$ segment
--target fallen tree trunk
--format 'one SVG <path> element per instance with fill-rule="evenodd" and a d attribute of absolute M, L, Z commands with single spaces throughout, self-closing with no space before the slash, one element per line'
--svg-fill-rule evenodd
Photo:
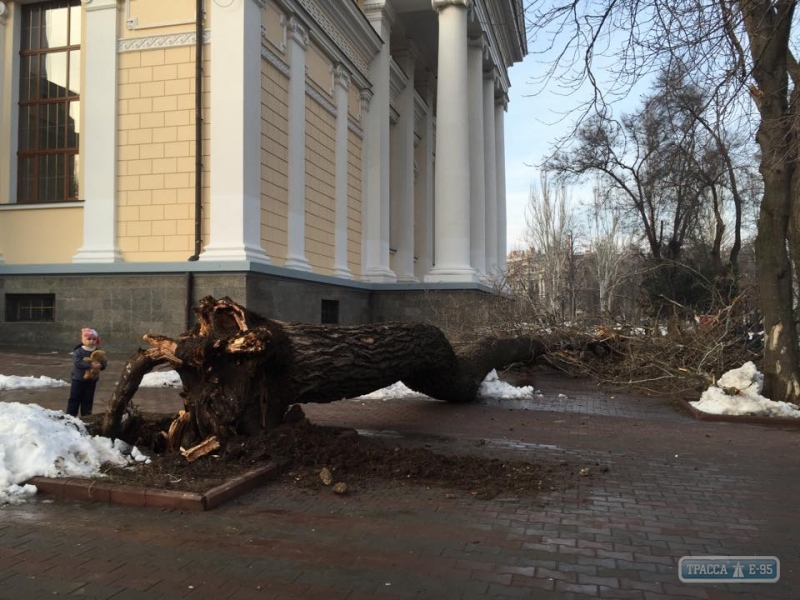
<path fill-rule="evenodd" d="M 281 322 L 265 319 L 230 300 L 205 297 L 197 309 L 198 325 L 175 340 L 163 336 L 145 335 L 152 348 L 139 352 L 128 361 L 105 415 L 102 434 L 116 438 L 123 430 L 123 417 L 145 372 L 162 363 L 171 363 L 182 379 L 185 411 L 180 427 L 173 428 L 176 439 L 168 440 L 168 448 L 192 447 L 214 435 L 222 443 L 238 435 L 251 435 L 279 424 L 291 403 L 325 403 L 362 395 L 399 381 L 419 393 L 450 402 L 469 402 L 475 400 L 480 383 L 491 369 L 515 362 L 531 360 L 545 351 L 543 345 L 531 338 L 485 338 L 454 349 L 436 326 L 419 323 L 385 323 L 343 327 Z"/>

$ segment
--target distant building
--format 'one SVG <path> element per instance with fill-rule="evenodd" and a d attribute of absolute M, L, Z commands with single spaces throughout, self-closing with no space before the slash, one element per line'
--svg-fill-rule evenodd
<path fill-rule="evenodd" d="M 179 334 L 190 321 L 188 308 L 204 295 L 227 295 L 268 316 L 278 319 L 348 323 L 420 317 L 426 289 L 488 294 L 483 278 L 505 269 L 504 115 L 508 98 L 508 68 L 527 54 L 522 0 L 51 0 L 0 1 L 0 335 L 5 344 L 60 347 L 73 341 L 80 326 L 92 323 L 112 345 L 125 350 L 145 331 Z"/>

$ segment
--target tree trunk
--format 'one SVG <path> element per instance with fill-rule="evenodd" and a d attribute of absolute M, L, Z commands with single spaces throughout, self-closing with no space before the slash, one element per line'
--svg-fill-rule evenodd
<path fill-rule="evenodd" d="M 138 352 L 127 364 L 105 416 L 102 434 L 116 438 L 123 430 L 123 416 L 144 373 L 157 363 L 170 362 L 182 379 L 185 411 L 191 415 L 191 427 L 182 428 L 180 445 L 171 440 L 169 444 L 188 448 L 214 435 L 223 442 L 237 435 L 252 435 L 280 424 L 291 403 L 325 403 L 358 396 L 400 381 L 415 391 L 449 402 L 470 402 L 476 398 L 479 384 L 491 369 L 515 362 L 531 360 L 545 351 L 541 343 L 529 338 L 487 338 L 453 349 L 439 328 L 421 323 L 388 323 L 343 327 L 281 322 L 264 319 L 226 298 L 219 300 L 207 297 L 200 301 L 197 326 L 174 341 L 162 336 L 144 336 L 153 348 Z"/>
<path fill-rule="evenodd" d="M 763 369 L 764 373 L 764 395 L 773 400 L 796 402 L 800 399 L 800 366 L 798 362 L 798 337 L 793 311 L 793 273 L 787 245 L 792 198 L 797 142 L 793 135 L 797 117 L 795 106 L 790 103 L 788 82 L 789 42 L 794 7 L 793 3 L 774 3 L 764 0 L 752 3 L 740 2 L 754 63 L 753 76 L 757 85 L 750 88 L 761 118 L 756 138 L 761 150 L 760 171 L 764 180 L 764 192 L 760 210 L 755 248 L 761 306 L 764 317 L 765 337 Z"/>

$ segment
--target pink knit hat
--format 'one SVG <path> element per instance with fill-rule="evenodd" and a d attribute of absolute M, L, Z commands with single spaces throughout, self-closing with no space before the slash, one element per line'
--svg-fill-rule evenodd
<path fill-rule="evenodd" d="M 96 344 L 98 346 L 102 345 L 98 334 L 96 330 L 88 327 L 86 327 L 82 329 L 82 337 L 83 337 L 88 334 L 95 336 Z"/>

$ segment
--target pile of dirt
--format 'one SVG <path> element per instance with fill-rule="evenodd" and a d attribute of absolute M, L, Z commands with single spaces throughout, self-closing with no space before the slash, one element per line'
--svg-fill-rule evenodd
<path fill-rule="evenodd" d="M 380 439 L 359 435 L 355 430 L 317 426 L 303 418 L 293 423 L 286 424 L 258 436 L 233 439 L 219 452 L 189 463 L 180 454 L 157 454 L 152 451 L 153 439 L 139 438 L 137 446 L 151 457 L 151 463 L 130 468 L 110 468 L 106 474 L 112 483 L 196 492 L 204 492 L 238 475 L 273 460 L 283 462 L 283 479 L 305 489 L 325 489 L 327 484 L 345 483 L 349 492 L 389 485 L 426 485 L 465 491 L 483 500 L 499 496 L 526 496 L 572 487 L 580 475 L 580 466 L 550 459 L 530 462 L 465 453 L 469 448 L 451 448 L 448 454 L 438 453 L 415 442 Z M 169 419 L 146 414 L 140 432 L 155 436 L 168 425 Z M 324 468 L 331 477 L 319 477 Z"/>

